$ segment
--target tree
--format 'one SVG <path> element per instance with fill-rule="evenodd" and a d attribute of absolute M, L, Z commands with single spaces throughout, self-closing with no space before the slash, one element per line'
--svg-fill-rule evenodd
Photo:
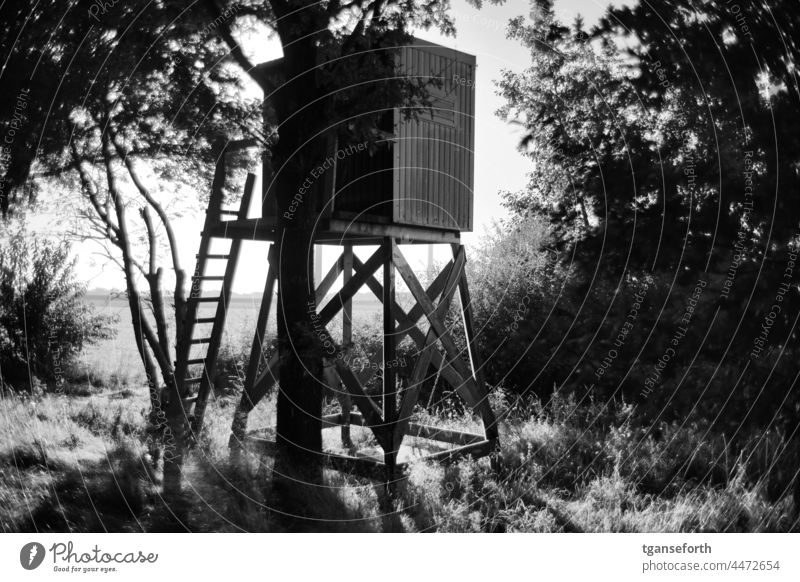
<path fill-rule="evenodd" d="M 170 328 L 179 335 L 184 322 L 186 275 L 180 263 L 176 239 L 171 222 L 176 213 L 168 206 L 169 197 L 185 199 L 208 189 L 209 175 L 225 141 L 253 128 L 247 124 L 260 119 L 257 103 L 242 97 L 243 88 L 234 67 L 218 65 L 226 52 L 202 8 L 187 9 L 182 2 L 125 2 L 109 6 L 77 1 L 62 11 L 50 3 L 41 3 L 27 10 L 3 6 L 12 19 L 3 23 L 12 30 L 16 27 L 23 40 L 9 47 L 8 67 L 3 77 L 11 90 L 3 95 L 24 95 L 24 114 L 5 118 L 9 131 L 23 121 L 39 149 L 29 150 L 31 138 L 12 140 L 7 155 L 4 210 L 12 209 L 22 185 L 31 191 L 60 188 L 81 193 L 77 213 L 84 219 L 76 236 L 93 237 L 107 244 L 109 257 L 122 268 L 137 349 L 145 370 L 151 401 L 150 423 L 157 437 L 169 437 L 175 449 L 165 468 L 165 489 L 178 490 L 185 429 L 174 370 Z M 165 275 L 160 263 L 165 254 L 173 272 L 172 306 L 165 303 L 163 289 Z M 168 414 L 163 411 L 162 385 L 166 387 Z"/>
<path fill-rule="evenodd" d="M 564 261 L 574 261 L 575 273 L 566 304 L 575 321 L 559 344 L 580 346 L 571 357 L 571 373 L 557 381 L 600 386 L 603 398 L 626 393 L 655 418 L 694 416 L 736 436 L 744 426 L 785 426 L 788 435 L 797 431 L 798 402 L 791 370 L 783 363 L 797 351 L 797 333 L 792 320 L 799 299 L 796 279 L 783 280 L 797 244 L 797 138 L 789 130 L 797 108 L 797 83 L 791 67 L 797 48 L 779 41 L 799 23 L 787 4 L 755 6 L 746 18 L 724 3 L 677 1 L 612 10 L 597 29 L 586 33 L 579 21 L 571 29 L 554 20 L 551 1 L 536 1 L 537 15 L 530 23 L 517 18 L 509 32 L 532 50 L 532 67 L 521 75 L 507 73 L 499 84 L 509 103 L 500 113 L 523 123 L 529 134 L 524 145 L 535 164 L 528 190 L 508 196 L 508 205 L 517 215 L 544 214 L 554 225 Z M 634 330 L 617 338 L 643 280 L 649 289 Z M 771 330 L 770 341 L 759 340 L 765 322 Z M 769 11 L 786 17 L 775 21 Z"/>
<path fill-rule="evenodd" d="M 795 41 L 800 24 L 795 4 L 786 0 L 743 4 L 671 0 L 655 6 L 643 4 L 609 11 L 598 30 L 599 35 L 627 37 L 629 57 L 642 64 L 643 74 L 634 82 L 657 108 L 672 86 L 681 88 L 697 129 L 692 136 L 705 163 L 695 180 L 708 197 L 698 202 L 711 207 L 704 221 L 693 227 L 700 261 L 721 293 L 715 306 L 720 312 L 710 332 L 710 365 L 704 371 L 710 386 L 701 402 L 714 418 L 735 436 L 743 434 L 742 425 L 781 429 L 796 451 L 800 450 L 800 406 L 793 363 L 799 351 L 796 317 L 800 296 L 796 271 L 800 202 L 796 195 L 800 182 L 800 141 L 793 127 L 800 102 L 800 91 L 795 68 L 800 52 Z M 668 83 L 655 83 L 653 63 L 661 63 Z M 795 478 L 795 502 L 800 505 L 800 479 Z M 728 373 L 714 375 L 718 368 Z"/>

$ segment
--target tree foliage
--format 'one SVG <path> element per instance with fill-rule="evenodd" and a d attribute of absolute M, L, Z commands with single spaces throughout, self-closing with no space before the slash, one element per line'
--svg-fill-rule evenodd
<path fill-rule="evenodd" d="M 798 347 L 794 320 L 799 297 L 795 261 L 798 234 L 797 183 L 798 141 L 790 130 L 797 107 L 797 84 L 791 63 L 796 61 L 796 47 L 785 40 L 800 22 L 787 4 L 754 6 L 740 14 L 724 3 L 675 1 L 611 10 L 596 29 L 586 32 L 579 20 L 571 28 L 555 20 L 550 1 L 540 0 L 532 20 L 514 19 L 508 32 L 531 50 L 532 66 L 521 74 L 505 73 L 498 86 L 508 101 L 500 115 L 523 125 L 527 131 L 523 147 L 534 163 L 528 188 L 505 198 L 515 216 L 541 215 L 552 223 L 562 262 L 571 268 L 568 288 L 558 305 L 572 315 L 568 328 L 538 321 L 552 356 L 537 376 L 606 398 L 625 396 L 656 417 L 692 415 L 735 432 L 741 423 L 776 424 L 791 432 L 797 425 L 799 403 L 788 362 Z M 550 362 L 568 363 L 568 374 L 554 368 Z"/>

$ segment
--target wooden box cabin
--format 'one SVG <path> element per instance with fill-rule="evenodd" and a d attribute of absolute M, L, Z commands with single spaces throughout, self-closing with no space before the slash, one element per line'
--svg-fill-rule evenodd
<path fill-rule="evenodd" d="M 400 48 L 397 58 L 398 73 L 429 81 L 429 104 L 416 107 L 416 115 L 410 117 L 405 109 L 395 108 L 386 115 L 381 128 L 386 140 L 371 149 L 339 141 L 331 151 L 331 157 L 335 158 L 332 198 L 321 201 L 319 208 L 330 221 L 331 231 L 337 232 L 341 220 L 346 223 L 351 234 L 355 228 L 366 234 L 373 231 L 363 224 L 418 227 L 424 230 L 407 232 L 424 234 L 427 229 L 452 232 L 471 231 L 473 227 L 473 205 L 475 78 L 475 56 L 418 39 L 411 45 Z M 267 191 L 264 206 L 264 219 L 275 219 L 274 195 Z M 274 68 L 281 66 L 279 60 L 261 66 Z M 402 238 L 410 241 L 415 238 L 415 233 Z M 418 242 L 450 242 L 441 239 Z"/>

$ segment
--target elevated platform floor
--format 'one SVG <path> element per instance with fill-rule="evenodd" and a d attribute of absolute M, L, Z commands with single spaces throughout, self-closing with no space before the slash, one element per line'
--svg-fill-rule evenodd
<path fill-rule="evenodd" d="M 385 237 L 397 238 L 399 244 L 460 244 L 460 233 L 456 231 L 378 222 L 357 221 L 350 219 L 334 217 L 321 219 L 314 235 L 316 244 L 345 245 L 380 245 Z M 275 241 L 277 221 L 273 216 L 267 218 L 253 218 L 222 221 L 211 227 L 209 234 L 214 237 L 247 240 Z"/>

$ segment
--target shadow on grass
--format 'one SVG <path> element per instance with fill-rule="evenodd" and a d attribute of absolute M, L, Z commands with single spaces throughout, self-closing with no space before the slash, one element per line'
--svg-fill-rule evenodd
<path fill-rule="evenodd" d="M 19 484 L 25 488 L 22 478 L 28 478 L 37 472 L 50 475 L 49 482 L 35 507 L 30 507 L 26 517 L 18 523 L 17 531 L 24 532 L 145 532 L 149 511 L 148 497 L 152 495 L 148 489 L 154 490 L 154 483 L 146 477 L 147 473 L 134 452 L 126 447 L 118 447 L 108 453 L 107 457 L 99 462 L 68 468 L 58 472 L 56 468 L 45 464 L 29 464 L 25 471 L 19 473 Z"/>

